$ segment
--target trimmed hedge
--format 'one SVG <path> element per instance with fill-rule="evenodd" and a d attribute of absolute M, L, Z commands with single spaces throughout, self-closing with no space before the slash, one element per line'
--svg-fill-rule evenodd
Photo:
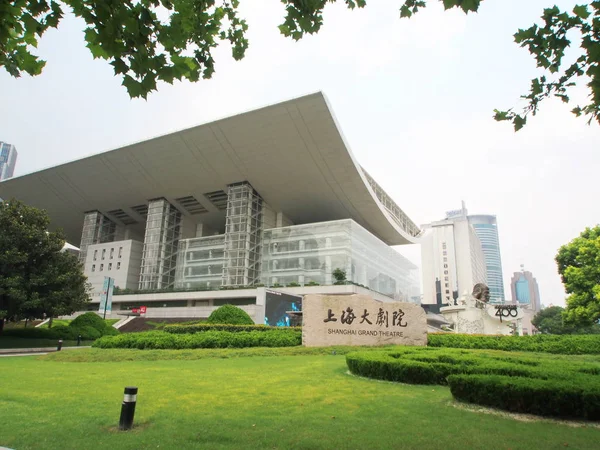
<path fill-rule="evenodd" d="M 597 381 L 574 383 L 570 380 L 546 380 L 487 375 L 450 375 L 447 380 L 452 394 L 456 399 L 477 404 L 501 409 L 513 412 L 533 414 L 543 416 L 551 416 L 600 421 L 600 388 Z"/>
<path fill-rule="evenodd" d="M 301 327 L 275 327 L 264 325 L 242 325 L 220 324 L 214 324 L 203 323 L 199 324 L 191 324 L 177 325 L 179 324 L 168 325 L 163 328 L 163 331 L 174 334 L 189 334 L 210 331 L 248 332 L 255 331 L 263 332 L 278 329 L 291 330 L 301 332 Z"/>
<path fill-rule="evenodd" d="M 207 348 L 233 348 L 256 347 L 287 347 L 301 345 L 301 332 L 285 330 L 276 330 L 243 332 L 207 331 L 202 333 L 184 334 L 176 334 L 157 331 L 121 334 L 117 336 L 109 336 L 103 337 L 94 342 L 93 346 L 101 348 L 125 348 L 148 349 L 184 349 Z"/>
<path fill-rule="evenodd" d="M 446 379 L 451 374 L 494 374 L 503 375 L 548 378 L 547 374 L 538 370 L 535 366 L 488 358 L 483 358 L 468 354 L 435 352 L 435 354 L 411 353 L 383 351 L 376 351 L 372 352 L 357 352 L 351 353 L 346 356 L 347 365 L 352 373 L 371 378 L 414 384 L 447 384 Z"/>
<path fill-rule="evenodd" d="M 254 325 L 254 322 L 250 316 L 242 309 L 233 305 L 226 304 L 214 310 L 208 318 L 206 323 L 213 324 L 221 324 L 244 325 Z"/>
<path fill-rule="evenodd" d="M 50 328 L 25 328 L 7 329 L 3 331 L 3 335 L 21 338 L 34 339 L 53 339 L 76 340 L 80 334 L 83 340 L 95 340 L 102 336 L 111 335 L 118 335 L 119 331 L 107 323 L 95 313 L 89 312 L 79 316 L 70 322 L 68 326 L 61 324 L 57 324 Z"/>
<path fill-rule="evenodd" d="M 574 417 L 595 420 L 600 419 L 600 364 L 583 362 L 538 355 L 526 356 L 505 354 L 494 352 L 432 348 L 409 348 L 389 351 L 354 352 L 346 355 L 346 361 L 351 373 L 371 378 L 415 384 L 450 384 L 453 395 L 461 400 L 512 411 L 551 416 Z M 501 380 L 497 388 L 493 385 Z"/>
<path fill-rule="evenodd" d="M 428 346 L 433 347 L 476 349 L 490 349 L 512 351 L 544 352 L 558 354 L 600 354 L 600 335 L 553 335 L 541 334 L 529 336 L 472 335 L 444 333 L 428 333 Z"/>

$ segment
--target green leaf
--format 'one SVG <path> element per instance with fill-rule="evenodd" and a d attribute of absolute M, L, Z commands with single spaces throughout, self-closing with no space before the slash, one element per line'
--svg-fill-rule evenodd
<path fill-rule="evenodd" d="M 515 132 L 518 131 L 523 128 L 523 127 L 526 123 L 526 118 L 518 114 L 514 116 L 513 121 L 514 128 Z"/>
<path fill-rule="evenodd" d="M 590 13 L 586 5 L 578 5 L 573 8 L 573 12 L 576 16 L 581 18 L 585 20 L 586 19 L 590 16 Z"/>

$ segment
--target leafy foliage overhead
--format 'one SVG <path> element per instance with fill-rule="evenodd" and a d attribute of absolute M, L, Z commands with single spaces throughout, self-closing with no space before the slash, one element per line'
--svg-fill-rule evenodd
<path fill-rule="evenodd" d="M 212 52 L 220 43 L 227 42 L 231 47 L 233 59 L 239 60 L 243 58 L 248 47 L 246 32 L 249 26 L 239 13 L 239 0 L 16 0 L 0 5 L 0 63 L 11 75 L 18 77 L 24 72 L 34 76 L 40 74 L 45 64 L 33 52 L 44 32 L 57 27 L 66 9 L 86 22 L 85 39 L 93 56 L 110 62 L 131 97 L 144 97 L 156 89 L 159 81 L 171 83 L 175 80 L 197 81 L 201 78 L 210 78 L 216 70 Z M 521 112 L 496 110 L 494 118 L 499 121 L 511 121 L 517 131 L 525 125 L 529 114 L 536 115 L 541 101 L 556 96 L 566 103 L 570 102 L 569 91 L 580 77 L 586 80 L 589 91 L 588 104 L 574 106 L 573 113 L 600 122 L 600 0 L 583 0 L 569 12 L 562 11 L 556 6 L 544 10 L 541 25 L 535 24 L 526 29 L 520 29 L 514 36 L 516 43 L 529 50 L 545 74 L 532 80 L 529 93 L 521 97 L 528 102 Z M 305 34 L 316 34 L 323 24 L 324 7 L 339 0 L 280 0 L 285 6 L 285 17 L 278 30 L 285 36 L 299 41 Z M 399 9 L 400 17 L 409 18 L 435 0 L 402 0 Z M 466 13 L 478 11 L 483 0 L 439 0 L 446 9 L 458 8 Z M 579 44 L 579 55 L 573 63 L 565 65 L 563 59 L 573 41 Z M 366 7 L 366 0 L 342 0 L 349 9 Z"/>
<path fill-rule="evenodd" d="M 556 257 L 559 272 L 568 295 L 565 313 L 566 322 L 588 325 L 596 323 L 600 320 L 600 225 L 593 228 L 587 228 L 579 236 L 569 243 L 561 247 Z"/>

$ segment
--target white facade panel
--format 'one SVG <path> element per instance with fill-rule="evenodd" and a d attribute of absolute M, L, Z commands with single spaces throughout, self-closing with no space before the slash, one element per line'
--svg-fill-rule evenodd
<path fill-rule="evenodd" d="M 124 289 L 137 289 L 139 281 L 143 244 L 142 242 L 131 240 L 125 240 L 92 245 L 88 247 L 87 255 L 84 266 L 84 274 L 88 277 L 88 281 L 92 286 L 91 301 L 98 300 L 102 290 L 104 279 L 107 276 L 115 279 L 114 286 Z"/>

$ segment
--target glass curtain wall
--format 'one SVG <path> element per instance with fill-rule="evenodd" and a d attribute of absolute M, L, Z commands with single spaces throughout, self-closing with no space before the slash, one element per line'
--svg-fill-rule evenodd
<path fill-rule="evenodd" d="M 262 200 L 249 183 L 245 182 L 229 186 L 228 192 L 225 238 L 225 247 L 223 271 L 223 285 L 230 286 L 241 286 L 254 284 L 260 279 L 262 219 Z"/>
<path fill-rule="evenodd" d="M 139 289 L 162 289 L 174 287 L 178 247 L 181 231 L 181 213 L 165 199 L 156 199 L 149 202 L 139 284 Z"/>
<path fill-rule="evenodd" d="M 348 280 L 398 300 L 413 301 L 418 297 L 418 281 L 417 268 L 411 262 L 356 223 L 350 219 L 344 220 L 264 230 L 263 239 L 262 282 L 268 286 L 304 286 L 313 284 L 330 285 L 335 281 L 331 273 L 338 268 L 345 271 Z"/>
<path fill-rule="evenodd" d="M 207 290 L 214 289 L 218 289 L 222 284 L 222 279 L 224 260 L 225 235 L 210 236 L 180 240 L 179 247 L 175 287 L 178 288 Z"/>
<path fill-rule="evenodd" d="M 91 245 L 109 242 L 113 242 L 115 238 L 116 228 L 116 224 L 101 213 L 97 211 L 92 211 L 85 213 L 80 246 L 79 260 L 83 263 L 85 263 L 87 252 L 87 248 Z"/>

